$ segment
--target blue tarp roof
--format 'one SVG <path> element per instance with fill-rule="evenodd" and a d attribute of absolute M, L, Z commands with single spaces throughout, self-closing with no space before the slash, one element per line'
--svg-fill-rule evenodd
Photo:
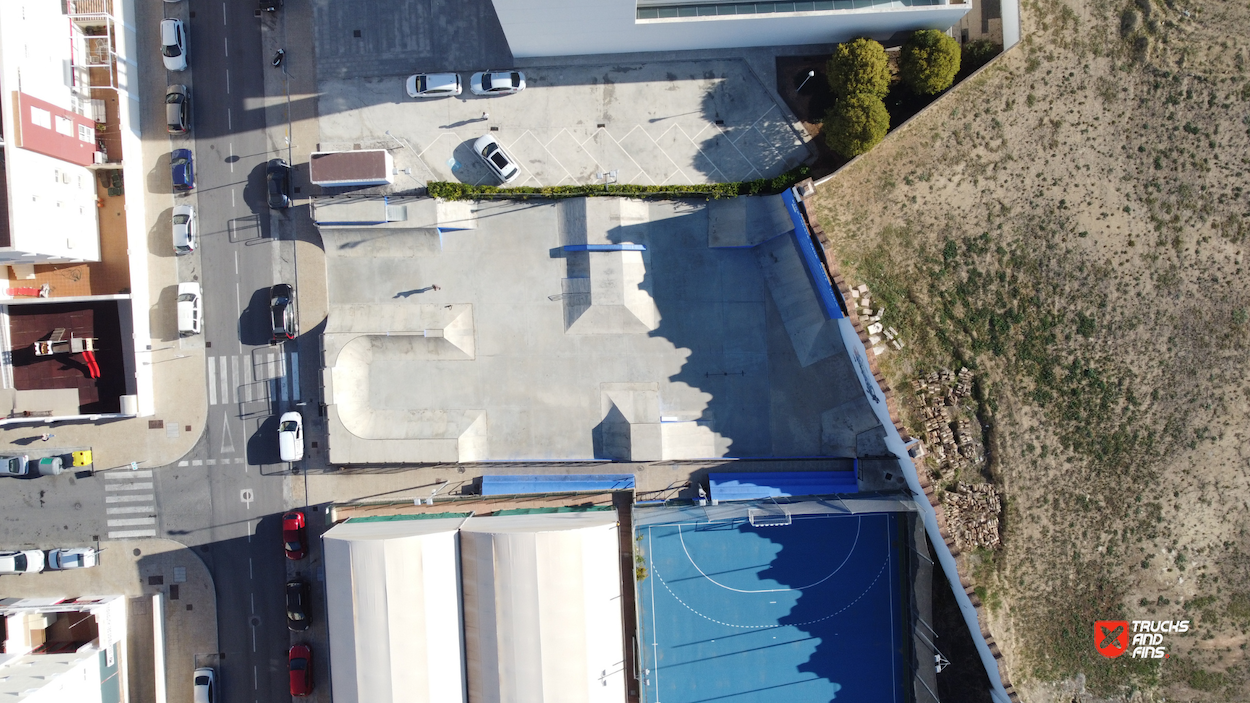
<path fill-rule="evenodd" d="M 711 498 L 717 501 L 752 500 L 773 497 L 789 497 L 857 493 L 858 487 L 855 471 L 833 471 L 827 472 L 714 473 L 709 474 Z"/>
<path fill-rule="evenodd" d="M 543 475 L 484 475 L 481 479 L 482 495 L 508 495 L 542 493 L 581 492 L 630 490 L 635 488 L 635 477 L 631 474 L 577 474 L 559 475 L 545 474 Z"/>

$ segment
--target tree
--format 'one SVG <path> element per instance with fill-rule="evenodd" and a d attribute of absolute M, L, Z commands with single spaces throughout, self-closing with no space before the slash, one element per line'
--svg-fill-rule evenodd
<path fill-rule="evenodd" d="M 957 41 L 938 30 L 921 30 L 914 33 L 901 49 L 899 60 L 899 70 L 902 81 L 913 91 L 922 95 L 936 94 L 950 87 L 960 67 L 961 50 Z"/>
<path fill-rule="evenodd" d="M 828 62 L 826 75 L 832 92 L 840 99 L 859 94 L 871 95 L 879 99 L 884 98 L 888 92 L 891 77 L 885 52 L 882 46 L 876 41 L 866 38 L 860 38 L 837 46 Z"/>
<path fill-rule="evenodd" d="M 885 106 L 881 99 L 874 95 L 866 94 L 856 94 L 839 100 L 823 123 L 822 129 L 828 145 L 835 151 L 848 158 L 854 157 L 866 152 L 878 144 L 885 136 L 889 128 L 889 115 Z"/>

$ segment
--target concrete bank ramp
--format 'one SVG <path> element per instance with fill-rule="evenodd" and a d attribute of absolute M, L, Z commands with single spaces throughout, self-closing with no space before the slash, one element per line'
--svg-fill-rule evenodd
<path fill-rule="evenodd" d="M 770 292 L 801 365 L 805 367 L 839 353 L 844 354 L 846 350 L 836 323 L 827 318 L 820 299 L 799 251 L 794 236 L 792 234 L 773 238 L 756 248 L 755 253 Z"/>
<path fill-rule="evenodd" d="M 794 226 L 781 195 L 771 196 L 751 196 L 709 201 L 708 206 L 708 247 L 713 248 L 733 248 L 752 247 L 794 230 Z"/>

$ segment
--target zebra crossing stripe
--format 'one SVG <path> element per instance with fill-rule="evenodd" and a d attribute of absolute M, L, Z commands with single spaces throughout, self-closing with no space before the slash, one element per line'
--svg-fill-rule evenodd
<path fill-rule="evenodd" d="M 118 480 L 140 478 L 151 478 L 154 473 L 150 470 L 138 470 L 128 471 L 124 470 L 122 471 L 112 471 L 103 473 L 105 480 Z"/>
<path fill-rule="evenodd" d="M 105 513 L 110 515 L 119 514 L 155 513 L 155 506 L 151 505 L 145 505 L 143 506 L 126 506 L 107 508 Z"/>
<path fill-rule="evenodd" d="M 110 492 L 115 491 L 142 490 L 153 490 L 154 482 L 134 482 L 132 483 L 114 483 L 105 485 L 105 490 Z"/>
<path fill-rule="evenodd" d="M 207 365 L 208 377 L 208 384 L 209 401 L 210 405 L 217 405 L 216 384 L 216 366 L 213 362 L 211 356 Z"/>
<path fill-rule="evenodd" d="M 142 517 L 138 518 L 128 518 L 107 520 L 108 527 L 120 527 L 146 525 L 154 525 L 156 521 L 154 517 Z"/>
<path fill-rule="evenodd" d="M 134 530 L 112 531 L 108 532 L 108 539 L 121 539 L 143 537 L 153 537 L 157 534 L 155 530 L 150 529 L 148 530 Z"/>

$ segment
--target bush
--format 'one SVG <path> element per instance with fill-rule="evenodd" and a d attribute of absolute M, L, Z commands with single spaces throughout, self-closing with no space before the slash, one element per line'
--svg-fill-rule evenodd
<path fill-rule="evenodd" d="M 984 39 L 978 39 L 967 43 L 962 47 L 961 70 L 970 73 L 983 66 L 1000 53 L 1000 48 L 990 40 Z"/>
<path fill-rule="evenodd" d="M 901 49 L 899 60 L 900 77 L 905 85 L 918 94 L 929 95 L 938 93 L 950 87 L 960 67 L 961 51 L 957 41 L 938 30 L 921 30 L 914 33 Z"/>
<path fill-rule="evenodd" d="M 860 38 L 837 46 L 828 62 L 826 75 L 832 92 L 841 100 L 857 94 L 866 94 L 882 99 L 887 95 L 891 77 L 885 52 L 880 43 L 871 39 Z"/>
<path fill-rule="evenodd" d="M 822 127 L 828 145 L 835 151 L 848 158 L 852 158 L 868 151 L 883 139 L 889 128 L 889 114 L 881 99 L 871 94 L 860 94 L 841 99 L 831 110 Z"/>
<path fill-rule="evenodd" d="M 626 184 L 531 187 L 518 187 L 476 186 L 464 183 L 431 181 L 427 184 L 427 193 L 429 197 L 447 200 L 463 200 L 493 197 L 512 199 L 613 196 L 645 198 L 652 197 L 663 199 L 686 198 L 720 199 L 746 195 L 768 195 L 782 192 L 810 175 L 810 167 L 803 165 L 775 177 L 740 182 L 712 184 L 647 186 Z"/>

